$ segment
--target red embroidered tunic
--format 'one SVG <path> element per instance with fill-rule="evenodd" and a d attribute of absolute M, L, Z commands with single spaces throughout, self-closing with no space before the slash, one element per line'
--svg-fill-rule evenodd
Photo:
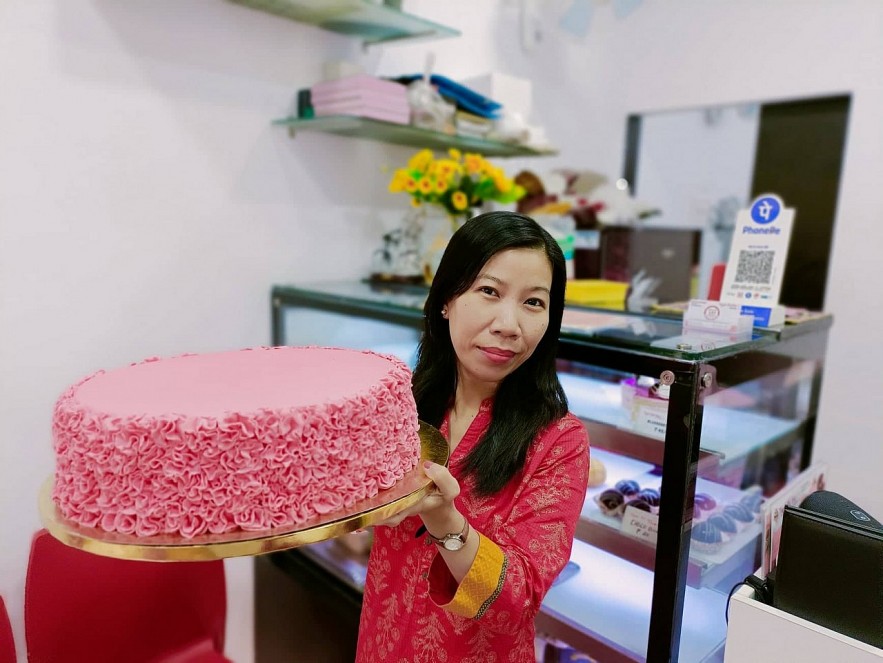
<path fill-rule="evenodd" d="M 453 453 L 449 465 L 462 488 L 455 505 L 480 535 L 479 549 L 470 570 L 458 586 L 432 541 L 424 535 L 414 537 L 422 521 L 415 515 L 394 528 L 377 526 L 371 553 L 361 616 L 356 663 L 523 663 L 534 660 L 534 618 L 549 587 L 570 557 L 575 526 L 586 495 L 589 461 L 587 432 L 581 422 L 570 413 L 541 432 L 527 453 L 524 471 L 491 498 L 475 494 L 473 479 L 461 477 L 457 468 L 490 424 L 490 401 L 486 401 Z M 449 436 L 447 417 L 440 431 Z"/>

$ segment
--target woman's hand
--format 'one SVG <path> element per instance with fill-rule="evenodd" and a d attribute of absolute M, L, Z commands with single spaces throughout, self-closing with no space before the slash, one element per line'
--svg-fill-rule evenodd
<path fill-rule="evenodd" d="M 459 484 L 447 468 L 441 465 L 428 461 L 424 461 L 422 467 L 424 474 L 433 481 L 435 488 L 419 502 L 400 513 L 384 521 L 376 524 L 391 527 L 396 526 L 411 515 L 420 515 L 427 527 L 431 529 L 430 523 L 440 523 L 451 520 L 453 514 L 457 513 L 453 503 L 460 492 Z"/>
<path fill-rule="evenodd" d="M 453 503 L 460 493 L 459 483 L 444 466 L 426 461 L 423 465 L 424 473 L 435 483 L 435 489 L 414 506 L 380 524 L 388 526 L 395 526 L 411 515 L 419 515 L 423 522 L 427 532 L 437 538 L 456 532 L 466 532 L 466 544 L 458 550 L 454 551 L 439 548 L 439 553 L 456 582 L 460 583 L 469 571 L 477 554 L 480 537 L 467 527 L 466 520 L 457 510 Z"/>

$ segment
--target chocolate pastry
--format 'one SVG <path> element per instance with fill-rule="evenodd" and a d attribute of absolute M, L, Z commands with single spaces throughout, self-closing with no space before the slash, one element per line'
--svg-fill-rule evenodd
<path fill-rule="evenodd" d="M 652 505 L 646 500 L 636 497 L 625 503 L 624 507 L 631 507 L 647 512 L 652 512 Z"/>
<path fill-rule="evenodd" d="M 710 517 L 707 522 L 712 524 L 718 528 L 721 532 L 725 532 L 731 534 L 735 534 L 737 531 L 736 521 L 731 517 L 724 513 L 717 514 Z"/>
<path fill-rule="evenodd" d="M 607 489 L 601 493 L 596 497 L 596 501 L 601 511 L 607 515 L 618 515 L 622 509 L 625 499 L 622 493 L 616 489 Z"/>
<path fill-rule="evenodd" d="M 715 499 L 711 496 L 705 493 L 696 493 L 694 499 L 694 505 L 704 511 L 709 511 L 714 509 L 717 505 Z"/>
<path fill-rule="evenodd" d="M 723 510 L 723 514 L 727 515 L 739 522 L 744 524 L 752 522 L 754 519 L 754 515 L 749 508 L 742 504 L 732 504 L 727 506 Z"/>
<path fill-rule="evenodd" d="M 660 505 L 660 493 L 658 490 L 650 488 L 645 488 L 638 492 L 635 497 L 645 501 L 650 505 L 655 507 Z"/>
<path fill-rule="evenodd" d="M 614 488 L 620 492 L 625 496 L 631 496 L 637 494 L 641 489 L 639 484 L 633 480 L 621 480 L 615 484 Z"/>

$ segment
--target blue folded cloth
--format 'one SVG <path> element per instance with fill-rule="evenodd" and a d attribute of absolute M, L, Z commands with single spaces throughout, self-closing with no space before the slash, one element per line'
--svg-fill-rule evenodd
<path fill-rule="evenodd" d="M 484 96 L 465 86 L 439 74 L 432 74 L 429 81 L 435 85 L 442 96 L 454 102 L 458 108 L 481 117 L 493 119 L 497 118 L 503 105 Z M 423 77 L 419 74 L 397 77 L 398 81 L 406 84 Z"/>

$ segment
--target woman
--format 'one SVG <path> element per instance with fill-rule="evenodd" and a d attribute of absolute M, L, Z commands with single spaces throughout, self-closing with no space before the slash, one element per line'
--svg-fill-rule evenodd
<path fill-rule="evenodd" d="M 567 402 L 555 371 L 555 353 L 564 304 L 565 261 L 556 241 L 531 218 L 508 212 L 492 212 L 473 218 L 454 234 L 440 264 L 425 305 L 425 326 L 412 383 L 420 418 L 440 429 L 452 449 L 448 468 L 425 462 L 424 470 L 437 489 L 410 510 L 376 528 L 362 608 L 357 658 L 358 663 L 534 661 L 534 618 L 550 585 L 569 559 L 576 523 L 585 497 L 589 462 L 587 433 L 577 418 L 567 412 Z"/>

